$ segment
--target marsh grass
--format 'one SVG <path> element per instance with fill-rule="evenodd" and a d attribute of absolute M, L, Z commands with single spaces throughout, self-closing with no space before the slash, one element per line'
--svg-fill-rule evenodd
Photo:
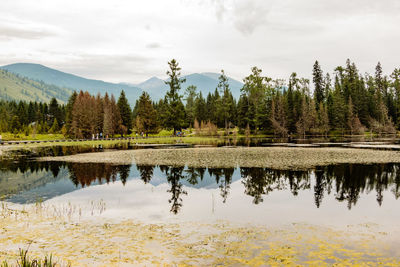
<path fill-rule="evenodd" d="M 25 250 L 20 248 L 18 257 L 15 263 L 16 264 L 12 264 L 7 261 L 6 260 L 1 263 L 0 267 L 9 267 L 13 266 L 24 267 L 54 267 L 58 264 L 54 260 L 52 254 L 48 255 L 45 256 L 44 259 L 31 258 L 28 254 L 29 250 L 29 248 Z M 66 265 L 69 266 L 71 265 Z"/>

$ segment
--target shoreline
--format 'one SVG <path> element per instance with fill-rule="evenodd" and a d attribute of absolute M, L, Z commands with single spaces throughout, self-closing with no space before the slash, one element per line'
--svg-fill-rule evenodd
<path fill-rule="evenodd" d="M 68 156 L 52 157 L 45 157 L 37 159 L 40 161 L 58 161 L 80 163 L 106 163 L 120 165 L 130 164 L 147 165 L 165 165 L 176 166 L 225 168 L 238 167 L 257 167 L 287 170 L 296 170 L 309 169 L 318 166 L 323 166 L 346 163 L 361 164 L 371 164 L 400 163 L 400 151 L 395 151 L 367 149 L 363 148 L 311 147 L 236 147 L 229 148 L 223 147 L 218 148 L 216 147 L 208 148 L 204 147 L 200 148 L 160 149 L 143 149 L 85 153 Z"/>

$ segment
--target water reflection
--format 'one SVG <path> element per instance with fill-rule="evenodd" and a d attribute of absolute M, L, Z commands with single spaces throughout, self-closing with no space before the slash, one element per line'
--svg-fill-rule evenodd
<path fill-rule="evenodd" d="M 87 163 L 71 163 L 66 165 L 70 173 L 70 179 L 76 186 L 80 185 L 82 187 L 88 186 L 97 181 L 99 185 L 105 182 L 108 183 L 117 181 L 117 176 L 121 180 L 122 184 L 125 184 L 129 175 L 131 165 L 113 165 L 109 164 Z"/>
<path fill-rule="evenodd" d="M 356 205 L 361 196 L 373 192 L 376 196 L 376 201 L 380 207 L 383 202 L 384 192 L 391 192 L 397 200 L 400 195 L 400 164 L 376 164 L 372 165 L 346 164 L 318 167 L 312 170 L 304 171 L 277 170 L 266 168 L 202 168 L 169 166 L 129 165 L 119 165 L 91 163 L 36 162 L 32 161 L 0 161 L 0 195 L 8 196 L 9 200 L 21 203 L 34 202 L 33 193 L 48 199 L 67 192 L 99 184 L 120 182 L 124 185 L 131 179 L 140 178 L 144 184 L 167 184 L 168 188 L 165 192 L 169 194 L 170 211 L 174 214 L 179 213 L 183 206 L 184 202 L 182 197 L 188 195 L 188 188 L 218 189 L 223 203 L 229 202 L 229 196 L 232 183 L 239 180 L 243 188 L 244 196 L 250 196 L 253 203 L 257 205 L 267 200 L 269 194 L 278 191 L 287 191 L 297 198 L 300 192 L 312 193 L 316 207 L 320 208 L 324 198 L 328 195 L 332 195 L 339 202 L 344 202 L 349 210 Z M 67 185 L 67 180 L 71 186 Z"/>

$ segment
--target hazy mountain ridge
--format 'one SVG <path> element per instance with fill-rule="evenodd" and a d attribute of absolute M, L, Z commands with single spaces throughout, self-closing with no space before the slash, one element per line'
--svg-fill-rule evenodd
<path fill-rule="evenodd" d="M 21 75 L 10 72 L 6 70 L 0 69 L 0 99 L 7 100 L 13 100 L 20 101 L 18 100 L 31 101 L 46 102 L 50 102 L 51 98 L 55 97 L 60 103 L 65 103 L 68 99 L 72 92 L 72 90 L 66 88 L 62 88 L 54 85 L 49 85 L 45 83 L 33 80 L 26 77 L 22 77 Z"/>
<path fill-rule="evenodd" d="M 0 67 L 0 68 L 16 74 L 27 77 L 32 80 L 41 81 L 37 83 L 44 83 L 66 88 L 66 95 L 61 99 L 64 103 L 73 90 L 83 90 L 95 94 L 99 93 L 103 95 L 106 91 L 110 94 L 114 94 L 117 98 L 123 89 L 130 103 L 134 104 L 144 90 L 148 92 L 152 99 L 156 101 L 164 97 L 169 88 L 165 81 L 157 77 L 153 77 L 139 84 L 121 83 L 110 83 L 99 80 L 88 79 L 75 75 L 49 68 L 40 64 L 26 63 L 16 63 Z M 183 94 L 186 88 L 191 85 L 196 85 L 198 92 L 202 92 L 204 98 L 209 92 L 213 93 L 218 84 L 218 77 L 221 75 L 217 73 L 194 73 L 184 77 L 187 81 L 183 84 L 181 93 Z M 229 77 L 230 88 L 234 97 L 239 98 L 243 83 Z M 20 100 L 36 100 L 25 97 L 21 96 Z M 48 102 L 47 98 L 38 100 Z M 0 89 L 2 85 L 0 82 Z M 1 93 L 0 98 L 2 98 Z"/>
<path fill-rule="evenodd" d="M 218 86 L 219 78 L 220 74 L 216 73 L 195 73 L 188 75 L 182 77 L 187 80 L 182 86 L 182 94 L 188 86 L 193 85 L 197 86 L 197 91 L 200 92 L 200 90 L 205 98 L 210 92 L 213 93 Z M 148 93 L 154 99 L 158 99 L 164 96 L 168 89 L 169 88 L 165 81 L 157 77 L 153 77 L 145 81 L 135 85 Z M 231 78 L 227 78 L 233 95 L 237 100 L 240 95 L 240 90 L 243 86 L 243 83 L 240 82 Z"/>
<path fill-rule="evenodd" d="M 96 94 L 99 93 L 104 94 L 107 92 L 118 97 L 121 91 L 124 90 L 129 100 L 136 99 L 141 95 L 142 91 L 141 89 L 133 86 L 111 83 L 106 82 L 99 80 L 88 79 L 75 75 L 49 68 L 40 64 L 26 63 L 16 63 L 1 67 L 1 68 L 20 75 L 36 80 L 42 81 L 45 83 L 62 87 L 66 87 L 76 91 L 82 90 L 87 91 L 92 94 Z"/>

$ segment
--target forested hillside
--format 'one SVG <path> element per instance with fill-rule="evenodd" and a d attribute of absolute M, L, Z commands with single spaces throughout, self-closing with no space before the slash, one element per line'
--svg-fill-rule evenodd
<path fill-rule="evenodd" d="M 106 135 L 129 134 L 132 129 L 146 134 L 155 133 L 163 129 L 172 129 L 176 132 L 188 127 L 194 127 L 196 133 L 211 135 L 217 134 L 217 129 L 225 128 L 225 133 L 236 132 L 262 134 L 272 134 L 276 136 L 291 136 L 361 134 L 367 131 L 380 134 L 396 132 L 400 127 L 400 69 L 394 69 L 390 75 L 384 75 L 381 64 L 377 64 L 373 75 L 361 74 L 353 62 L 347 60 L 345 66 L 337 66 L 331 76 L 329 72 L 324 73 L 317 60 L 312 69 L 313 93 L 311 89 L 311 81 L 292 73 L 287 81 L 264 76 L 261 69 L 253 67 L 250 74 L 245 78 L 240 97 L 236 100 L 231 91 L 229 79 L 223 70 L 219 76 L 217 87 L 205 96 L 194 85 L 182 90 L 185 79 L 181 75 L 181 69 L 175 59 L 169 63 L 167 86 L 168 90 L 160 101 L 153 101 L 148 93 L 144 91 L 133 107 L 129 105 L 127 95 L 122 91 L 117 101 L 113 94 L 93 95 L 87 92 L 74 92 L 70 97 L 67 105 L 59 105 L 54 98 L 50 104 L 7 101 L 0 101 L 0 131 L 32 131 L 33 125 L 39 126 L 38 131 L 45 133 L 49 131 L 55 133 L 62 129 L 63 133 L 73 137 L 90 137 L 94 134 L 102 133 Z"/>
<path fill-rule="evenodd" d="M 99 80 L 88 79 L 53 69 L 39 64 L 23 63 L 17 63 L 1 67 L 1 68 L 34 80 L 42 81 L 45 83 L 68 88 L 78 91 L 83 90 L 95 95 L 99 93 L 103 95 L 106 93 L 118 95 L 124 90 L 129 100 L 133 102 L 138 99 L 142 91 L 142 90 L 136 87 L 124 84 L 120 84 L 110 83 Z"/>
<path fill-rule="evenodd" d="M 49 85 L 42 82 L 35 81 L 10 72 L 6 70 L 0 69 L 0 99 L 7 100 L 29 101 L 46 102 L 48 103 L 53 97 L 57 99 L 61 104 L 67 101 L 72 92 L 70 89 L 62 88 L 53 85 Z"/>

